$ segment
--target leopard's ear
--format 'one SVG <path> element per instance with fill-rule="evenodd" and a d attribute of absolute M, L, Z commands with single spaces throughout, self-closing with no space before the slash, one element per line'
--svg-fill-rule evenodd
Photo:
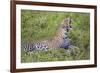
<path fill-rule="evenodd" d="M 71 28 L 72 28 L 71 24 L 70 27 Z"/>

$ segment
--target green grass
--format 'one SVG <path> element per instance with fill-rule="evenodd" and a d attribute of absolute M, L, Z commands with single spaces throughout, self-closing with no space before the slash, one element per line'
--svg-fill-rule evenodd
<path fill-rule="evenodd" d="M 66 12 L 60 12 L 44 11 L 38 11 L 26 10 L 22 10 L 21 13 L 21 42 L 27 43 L 28 42 L 33 42 L 38 40 L 49 39 L 53 38 L 56 34 L 58 29 L 62 22 L 65 18 L 69 17 L 73 19 L 72 26 L 73 30 L 70 31 L 68 35 L 69 37 L 72 41 L 71 41 L 73 45 L 79 48 L 78 52 L 79 52 L 78 54 L 70 55 L 67 53 L 65 49 L 60 49 L 52 50 L 45 52 L 42 51 L 38 53 L 39 52 L 30 52 L 32 53 L 28 52 L 25 52 L 21 51 L 21 61 L 24 62 L 39 62 L 52 61 L 56 61 L 73 60 L 82 60 L 89 59 L 90 57 L 90 43 L 89 45 L 90 41 L 90 14 L 88 13 L 82 13 Z"/>
<path fill-rule="evenodd" d="M 22 53 L 22 58 L 21 62 L 25 63 L 36 62 L 45 62 L 58 61 L 66 61 L 79 60 L 84 60 L 89 59 L 89 56 L 84 56 L 85 52 L 79 50 L 81 49 L 77 48 L 76 49 L 76 50 L 74 54 L 69 53 L 68 50 L 62 49 L 55 49 L 47 51 L 43 51 L 29 52 L 22 52 L 21 55 Z"/>
<path fill-rule="evenodd" d="M 65 17 L 65 13 L 55 12 L 41 11 L 36 11 L 22 10 L 21 15 L 21 24 L 22 22 L 21 29 L 22 27 L 21 34 L 22 32 L 21 36 L 22 40 L 26 42 L 39 40 L 40 39 L 45 39 L 43 38 L 48 39 L 49 39 L 53 37 L 56 33 L 58 28 L 59 28 L 59 26 Z"/>

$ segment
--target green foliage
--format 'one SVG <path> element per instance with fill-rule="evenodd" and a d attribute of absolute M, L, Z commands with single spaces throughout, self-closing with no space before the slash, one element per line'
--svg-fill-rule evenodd
<path fill-rule="evenodd" d="M 21 29 L 22 27 L 21 32 L 22 33 L 21 36 L 22 40 L 26 42 L 33 41 L 37 40 L 38 38 L 38 40 L 42 38 L 43 40 L 43 38 L 47 39 L 45 38 L 49 39 L 53 37 L 56 33 L 59 26 L 63 20 L 65 18 L 64 13 L 56 12 L 40 11 L 36 11 L 26 10 L 22 10 L 21 13 Z"/>
<path fill-rule="evenodd" d="M 74 45 L 75 46 L 76 46 L 82 49 L 86 50 L 90 49 L 89 48 L 90 43 L 89 45 L 90 41 L 90 25 L 89 27 L 90 23 L 89 24 L 90 21 L 89 16 L 91 15 L 87 14 L 82 13 L 84 14 L 81 13 L 79 14 L 76 15 L 78 16 L 74 16 L 74 14 L 72 15 L 73 17 L 73 21 L 74 19 L 72 26 L 73 26 L 73 30 L 71 32 L 70 30 L 69 36 L 72 40 L 72 42 Z"/>
<path fill-rule="evenodd" d="M 69 32 L 69 36 L 72 41 L 72 44 L 75 46 L 79 47 L 81 50 L 81 52 L 79 56 L 80 59 L 84 58 L 85 59 L 90 58 L 90 18 L 89 20 L 90 14 L 81 13 L 79 14 L 74 15 L 76 14 L 72 14 L 73 18 L 73 22 L 72 27 L 73 25 L 73 30 Z"/>
<path fill-rule="evenodd" d="M 81 52 L 79 48 L 75 48 L 74 54 L 73 52 L 71 53 L 72 52 L 68 52 L 71 50 L 61 49 L 54 49 L 47 51 L 43 51 L 29 52 L 24 52 L 20 53 L 22 54 L 22 60 L 21 61 L 25 63 L 32 62 L 41 62 L 54 61 L 66 61 L 75 60 L 79 60 L 90 59 L 88 58 L 87 58 L 83 55 L 85 54 Z"/>

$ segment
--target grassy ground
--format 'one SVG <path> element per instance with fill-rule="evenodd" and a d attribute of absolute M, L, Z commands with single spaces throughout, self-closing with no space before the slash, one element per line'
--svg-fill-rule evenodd
<path fill-rule="evenodd" d="M 76 56 L 76 54 L 70 54 L 69 56 L 68 51 L 67 53 L 65 49 L 60 49 L 52 50 L 45 52 L 42 51 L 38 53 L 39 52 L 25 52 L 21 51 L 21 62 L 35 62 L 52 61 L 56 61 L 73 60 L 82 60 L 89 59 L 90 57 L 90 28 L 89 29 L 90 25 L 90 21 L 89 18 L 90 14 L 88 13 L 74 13 L 58 12 L 42 11 L 36 11 L 26 10 L 22 10 L 21 13 L 21 41 L 24 42 L 32 42 L 43 39 L 49 39 L 55 36 L 57 32 L 57 30 L 60 25 L 65 18 L 70 17 L 73 19 L 72 25 L 73 29 L 68 35 L 71 40 L 72 40 L 72 44 L 77 47 L 79 48 L 78 51 L 79 52 Z"/>
<path fill-rule="evenodd" d="M 42 61 L 40 62 L 53 61 L 61 61 L 68 60 L 72 60 L 72 57 L 69 57 L 69 56 L 66 50 L 65 49 L 61 49 L 57 50 L 58 49 L 54 50 L 50 50 L 46 52 L 47 51 L 33 52 L 29 53 L 31 52 L 26 53 L 24 52 L 23 51 L 22 62 L 39 62 Z M 27 61 L 26 59 L 27 57 Z M 33 59 L 32 60 L 32 58 L 33 58 Z"/>
<path fill-rule="evenodd" d="M 34 62 L 45 62 L 58 61 L 68 61 L 77 60 L 81 60 L 79 59 L 84 60 L 89 59 L 89 56 L 83 56 L 85 55 L 89 55 L 89 53 L 86 53 L 85 51 L 85 53 L 81 50 L 78 48 L 75 49 L 77 50 L 73 53 L 70 53 L 69 50 L 66 50 L 62 48 L 63 49 L 55 49 L 47 51 L 43 51 L 29 52 L 22 52 L 22 58 L 21 62 L 27 63 Z"/>

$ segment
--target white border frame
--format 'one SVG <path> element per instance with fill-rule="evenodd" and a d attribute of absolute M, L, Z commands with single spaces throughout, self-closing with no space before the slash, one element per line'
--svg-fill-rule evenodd
<path fill-rule="evenodd" d="M 79 65 L 83 65 L 94 64 L 94 38 L 93 40 L 94 36 L 94 9 L 79 8 L 62 7 L 57 7 L 43 6 L 29 5 L 16 5 L 16 67 L 17 69 L 28 68 L 33 68 L 48 67 L 52 67 L 57 66 L 55 67 L 60 66 L 70 66 Z M 55 62 L 40 62 L 36 63 L 38 62 L 32 63 L 21 63 L 21 9 L 33 10 L 37 10 L 52 11 L 56 11 L 71 12 L 77 12 L 90 13 L 90 60 L 84 60 L 70 61 L 63 61 L 57 62 L 59 61 Z"/>

